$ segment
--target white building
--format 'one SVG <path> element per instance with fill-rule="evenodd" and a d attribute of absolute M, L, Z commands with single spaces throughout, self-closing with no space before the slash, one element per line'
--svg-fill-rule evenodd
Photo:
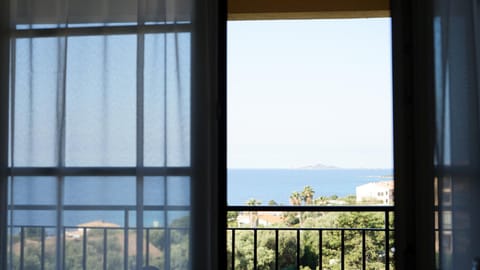
<path fill-rule="evenodd" d="M 378 201 L 384 204 L 393 204 L 394 196 L 394 184 L 393 180 L 389 180 L 391 181 L 373 182 L 369 183 L 356 187 L 356 202 L 365 202 Z"/>
<path fill-rule="evenodd" d="M 268 226 L 276 224 L 283 222 L 282 212 L 243 212 L 239 214 L 237 218 L 237 222 L 240 227 L 245 226 L 250 226 L 254 227 L 258 225 L 263 226 Z"/>

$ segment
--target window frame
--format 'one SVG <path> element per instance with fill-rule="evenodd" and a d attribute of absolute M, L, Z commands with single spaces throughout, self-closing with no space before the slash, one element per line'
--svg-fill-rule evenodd
<path fill-rule="evenodd" d="M 56 211 L 56 222 L 54 226 L 58 236 L 56 240 L 56 264 L 58 269 L 63 269 L 65 261 L 64 232 L 67 227 L 63 223 L 63 211 L 136 211 L 136 227 L 130 227 L 126 223 L 124 229 L 128 230 L 133 228 L 137 231 L 136 244 L 136 265 L 145 265 L 143 245 L 145 245 L 143 217 L 145 211 L 164 211 L 164 228 L 168 228 L 168 211 L 188 211 L 192 213 L 192 204 L 186 205 L 168 205 L 165 200 L 156 205 L 145 205 L 143 198 L 144 186 L 144 177 L 154 176 L 163 178 L 164 184 L 164 194 L 168 194 L 167 185 L 167 178 L 177 176 L 190 178 L 190 189 L 195 171 L 193 167 L 193 120 L 194 116 L 191 108 L 189 115 L 191 120 L 189 137 L 191 146 L 189 150 L 190 162 L 189 166 L 144 166 L 144 133 L 143 129 L 144 121 L 144 100 L 143 69 L 136 71 L 137 82 L 135 91 L 136 99 L 136 135 L 135 139 L 136 151 L 136 166 L 65 166 L 65 155 L 60 155 L 57 166 L 40 167 L 32 166 L 12 167 L 11 152 L 1 151 L 0 161 L 2 181 L 1 191 L 2 199 L 1 206 L 5 213 L 9 212 L 8 185 L 10 177 L 53 177 L 57 178 L 56 204 L 42 205 L 27 204 L 15 205 L 15 210 L 25 210 L 29 211 L 42 210 Z M 9 149 L 11 142 L 8 138 L 15 133 L 11 130 L 15 115 L 14 99 L 15 95 L 10 92 L 11 86 L 9 82 L 12 78 L 10 68 L 15 58 L 14 52 L 15 40 L 21 38 L 45 38 L 50 37 L 67 39 L 80 36 L 93 36 L 98 37 L 116 35 L 135 35 L 138 46 L 144 47 L 146 34 L 192 33 L 193 27 L 192 23 L 156 24 L 139 24 L 139 25 L 71 27 L 64 25 L 58 28 L 16 29 L 9 24 L 5 29 L 6 35 L 1 34 L 2 42 L 0 46 L 8 45 L 8 57 L 0 58 L 6 62 L 0 70 L 2 82 L 8 82 L 0 85 L 2 113 L 0 121 L 0 137 L 3 149 Z M 115 176 L 135 178 L 136 194 L 136 201 L 134 206 L 124 205 L 64 205 L 63 200 L 63 192 L 65 178 L 80 176 L 105 177 Z M 8 222 L 7 215 L 1 215 L 0 231 L 0 258 L 4 258 L 0 265 L 0 269 L 7 269 L 8 253 Z M 137 50 L 137 64 L 142 66 L 145 55 L 142 49 L 140 54 Z M 170 259 L 166 257 L 163 264 L 170 265 Z M 124 265 L 128 265 L 128 256 L 124 256 Z M 60 144 L 61 149 L 65 149 L 65 139 Z M 169 255 L 169 244 L 165 248 L 165 253 Z M 0 47 L 2 52 L 7 51 L 4 47 Z M 190 264 L 193 256 L 189 256 Z M 5 27 L 5 21 L 0 27 Z M 65 128 L 60 132 L 65 133 Z M 5 3 L 10 1 L 1 1 Z"/>
<path fill-rule="evenodd" d="M 9 59 L 10 55 L 10 39 L 8 34 L 10 27 L 10 8 L 9 1 L 0 1 L 0 149 L 4 150 L 0 152 L 0 234 L 0 269 L 7 269 L 7 221 L 7 213 L 8 175 L 7 169 L 8 167 L 8 152 L 7 150 L 9 146 L 8 136 L 9 130 L 9 118 L 8 114 L 9 110 L 9 77 L 10 63 Z"/>
<path fill-rule="evenodd" d="M 228 20 L 252 20 L 293 19 L 321 19 L 340 18 L 344 19 L 351 18 L 390 17 L 390 1 L 386 0 L 365 0 L 361 1 L 351 0 L 320 1 L 316 0 L 304 0 L 300 1 L 288 0 L 228 0 Z"/>
<path fill-rule="evenodd" d="M 415 0 L 368 0 L 359 2 L 354 0 L 322 1 L 309 0 L 301 1 L 279 0 L 229 0 L 228 20 L 308 19 L 386 17 L 392 17 L 392 46 L 394 149 L 395 206 L 394 207 L 396 238 L 396 257 L 395 264 L 397 270 L 422 269 L 435 269 L 434 238 L 434 187 L 433 183 L 434 175 L 433 165 L 434 147 L 434 116 L 433 39 L 433 0 L 419 2 Z"/>

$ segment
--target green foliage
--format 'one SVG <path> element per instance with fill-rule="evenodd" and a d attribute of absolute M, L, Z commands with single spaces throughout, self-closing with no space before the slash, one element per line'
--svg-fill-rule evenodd
<path fill-rule="evenodd" d="M 269 206 L 276 206 L 279 204 L 274 200 L 270 200 L 268 203 Z"/>
<path fill-rule="evenodd" d="M 337 213 L 332 212 L 324 213 L 301 213 L 303 220 L 303 227 L 310 228 L 341 228 L 345 229 L 343 236 L 345 252 L 345 269 L 360 269 L 362 264 L 362 228 L 374 229 L 365 232 L 365 253 L 367 269 L 385 269 L 385 246 L 384 213 L 353 212 Z M 319 230 L 303 230 L 300 234 L 300 269 L 324 269 L 339 270 L 341 259 L 342 231 L 325 229 L 322 232 L 322 266 L 318 265 L 319 261 Z M 277 244 L 274 231 L 257 229 L 257 263 L 258 269 L 275 269 L 275 250 L 278 245 L 278 259 L 279 269 L 297 269 L 297 231 L 280 230 Z M 244 270 L 253 269 L 253 241 L 254 233 L 250 230 L 236 230 L 235 235 L 235 269 Z M 284 227 L 298 227 L 300 223 L 291 221 L 298 218 L 298 213 L 284 213 Z M 231 243 L 232 236 L 229 232 L 227 239 L 228 269 L 231 269 L 232 250 Z M 393 234 L 390 234 L 390 247 L 393 247 Z M 392 259 L 390 269 L 394 269 Z M 393 253 L 389 254 L 393 259 Z"/>
<path fill-rule="evenodd" d="M 262 203 L 262 202 L 253 198 L 251 198 L 245 203 L 249 206 L 254 206 L 261 205 Z"/>

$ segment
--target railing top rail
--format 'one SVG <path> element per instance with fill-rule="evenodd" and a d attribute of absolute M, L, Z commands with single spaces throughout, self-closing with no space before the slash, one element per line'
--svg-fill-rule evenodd
<path fill-rule="evenodd" d="M 395 210 L 394 206 L 388 205 L 373 205 L 371 206 L 227 206 L 227 211 L 247 211 L 270 212 L 391 212 Z"/>
<path fill-rule="evenodd" d="M 381 231 L 383 232 L 387 229 L 383 227 L 377 228 L 356 228 L 358 227 L 352 228 L 345 228 L 329 227 L 323 228 L 325 227 L 306 228 L 302 227 L 248 227 L 229 227 L 225 230 L 230 231 Z M 396 231 L 392 228 L 388 228 L 388 231 Z"/>

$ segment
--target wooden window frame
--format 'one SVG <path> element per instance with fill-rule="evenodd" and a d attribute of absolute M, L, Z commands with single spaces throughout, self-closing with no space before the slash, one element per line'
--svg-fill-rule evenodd
<path fill-rule="evenodd" d="M 390 2 L 387 0 L 340 0 L 330 1 L 308 0 L 228 0 L 228 20 L 265 20 L 288 19 L 313 19 L 346 18 L 361 18 L 386 17 L 390 17 Z"/>

